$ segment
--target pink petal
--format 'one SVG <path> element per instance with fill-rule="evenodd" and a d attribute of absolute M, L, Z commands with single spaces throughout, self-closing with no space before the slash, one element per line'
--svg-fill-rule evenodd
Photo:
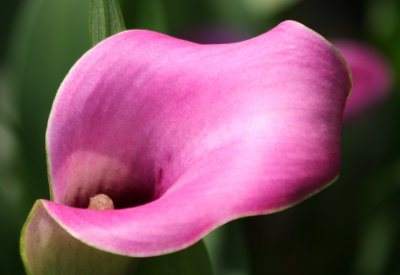
<path fill-rule="evenodd" d="M 47 143 L 53 202 L 43 201 L 48 213 L 68 232 L 85 243 L 115 253 L 138 256 L 150 256 L 178 250 L 194 243 L 215 227 L 239 217 L 274 212 L 299 202 L 335 180 L 339 172 L 341 118 L 346 98 L 351 88 L 351 77 L 344 60 L 330 44 L 316 33 L 294 21 L 286 21 L 264 35 L 239 43 L 219 45 L 199 45 L 153 32 L 136 30 L 123 32 L 101 43 L 82 57 L 72 69 L 61 86 L 54 104 L 47 132 Z M 117 210 L 95 211 L 75 207 L 87 207 L 90 196 L 104 192 L 112 198 Z"/>
<path fill-rule="evenodd" d="M 388 94 L 392 81 L 390 66 L 386 61 L 384 57 L 380 55 L 377 51 L 364 44 L 353 41 L 344 41 L 334 41 L 333 43 L 343 55 L 348 62 L 352 72 L 354 85 L 353 90 L 348 100 L 347 99 L 344 115 L 344 120 L 346 121 L 350 120 L 360 114 L 371 106 L 384 99 Z"/>

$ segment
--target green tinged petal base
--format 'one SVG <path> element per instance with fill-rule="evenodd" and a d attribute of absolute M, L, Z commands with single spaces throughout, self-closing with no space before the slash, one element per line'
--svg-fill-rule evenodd
<path fill-rule="evenodd" d="M 47 274 L 56 275 L 94 274 L 98 275 L 114 274 L 112 275 L 128 274 L 212 274 L 212 269 L 207 251 L 202 241 L 186 250 L 167 255 L 149 258 L 135 258 L 113 254 L 94 248 L 83 243 L 79 240 L 73 237 L 66 231 L 50 216 L 43 200 L 38 200 L 34 205 L 22 230 L 20 245 L 21 256 L 28 274 L 37 275 Z"/>
<path fill-rule="evenodd" d="M 28 274 L 124 274 L 128 274 L 136 268 L 137 260 L 132 258 L 111 254 L 86 245 L 73 237 L 69 234 L 56 223 L 48 213 L 46 208 L 42 200 L 38 200 L 35 204 L 22 230 L 21 243 L 21 254 L 26 270 Z"/>

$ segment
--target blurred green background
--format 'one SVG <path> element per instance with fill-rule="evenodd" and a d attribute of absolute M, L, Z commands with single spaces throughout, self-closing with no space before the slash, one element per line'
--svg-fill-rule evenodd
<path fill-rule="evenodd" d="M 191 38 L 197 32 L 208 29 L 223 29 L 244 39 L 265 32 L 283 20 L 290 19 L 300 21 L 329 39 L 344 38 L 366 42 L 386 56 L 394 71 L 395 81 L 388 98 L 343 127 L 342 140 L 343 144 L 342 169 L 339 180 L 323 192 L 288 210 L 277 214 L 247 218 L 232 222 L 211 233 L 206 239 L 216 274 L 400 274 L 400 162 L 400 95 L 397 80 L 400 73 L 400 4 L 397 0 L 343 0 L 329 1 L 307 0 L 210 0 L 198 1 L 170 0 L 122 0 L 121 4 L 127 27 L 149 29 L 184 38 Z M 1 242 L 0 259 L 1 274 L 25 274 L 19 255 L 19 237 L 22 226 L 35 200 L 39 198 L 49 198 L 44 143 L 46 124 L 51 105 L 59 85 L 71 66 L 89 48 L 88 17 L 90 0 L 15 0 L 2 2 L 0 12 L 0 233 Z"/>

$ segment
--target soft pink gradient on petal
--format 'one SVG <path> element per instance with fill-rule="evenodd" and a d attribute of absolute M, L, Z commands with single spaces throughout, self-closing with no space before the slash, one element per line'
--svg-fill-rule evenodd
<path fill-rule="evenodd" d="M 50 215 L 73 236 L 90 245 L 116 253 L 137 256 L 152 256 L 182 249 L 194 243 L 215 227 L 238 217 L 273 212 L 298 202 L 329 184 L 338 176 L 340 157 L 340 132 L 342 115 L 346 98 L 351 88 L 351 76 L 345 61 L 329 43 L 316 33 L 295 21 L 286 21 L 261 36 L 238 43 L 218 45 L 200 45 L 153 32 L 136 30 L 123 32 L 104 41 L 84 55 L 71 70 L 61 86 L 54 104 L 47 131 L 47 146 L 49 157 L 49 171 L 54 202 L 43 201 Z M 90 196 L 104 192 L 113 199 L 117 210 L 99 211 L 77 208 L 87 207 Z"/>
<path fill-rule="evenodd" d="M 350 120 L 359 115 L 367 109 L 385 98 L 390 90 L 392 82 L 392 75 L 390 67 L 384 57 L 380 55 L 377 51 L 362 43 L 353 41 L 343 40 L 340 40 L 332 42 L 343 55 L 346 59 L 351 69 L 353 77 L 353 90 L 348 100 L 347 99 L 344 115 L 344 120 L 346 121 Z"/>

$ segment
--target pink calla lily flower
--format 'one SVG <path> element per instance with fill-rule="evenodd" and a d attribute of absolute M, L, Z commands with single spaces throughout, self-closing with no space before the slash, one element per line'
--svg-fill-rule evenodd
<path fill-rule="evenodd" d="M 333 43 L 343 55 L 346 59 L 351 69 L 354 83 L 353 91 L 346 103 L 344 115 L 344 121 L 349 121 L 361 114 L 370 107 L 384 99 L 388 95 L 392 81 L 392 75 L 390 67 L 384 57 L 380 55 L 377 51 L 362 43 L 348 40 L 339 40 L 333 42 Z"/>
<path fill-rule="evenodd" d="M 132 256 L 153 256 L 180 250 L 193 244 L 214 228 L 239 217 L 271 213 L 284 209 L 303 200 L 333 182 L 339 174 L 341 121 L 346 99 L 351 89 L 351 75 L 345 60 L 333 46 L 319 35 L 301 24 L 293 21 L 285 21 L 267 33 L 243 42 L 215 45 L 201 45 L 149 31 L 135 30 L 122 32 L 100 43 L 83 56 L 69 72 L 59 90 L 52 109 L 46 134 L 51 195 L 52 201 L 38 200 L 25 226 L 22 237 L 23 257 L 28 264 L 40 248 L 49 244 L 39 235 L 57 225 L 67 234 L 92 247 L 117 254 Z M 111 198 L 116 209 L 102 211 L 87 209 L 90 198 L 98 194 L 106 194 Z"/>

